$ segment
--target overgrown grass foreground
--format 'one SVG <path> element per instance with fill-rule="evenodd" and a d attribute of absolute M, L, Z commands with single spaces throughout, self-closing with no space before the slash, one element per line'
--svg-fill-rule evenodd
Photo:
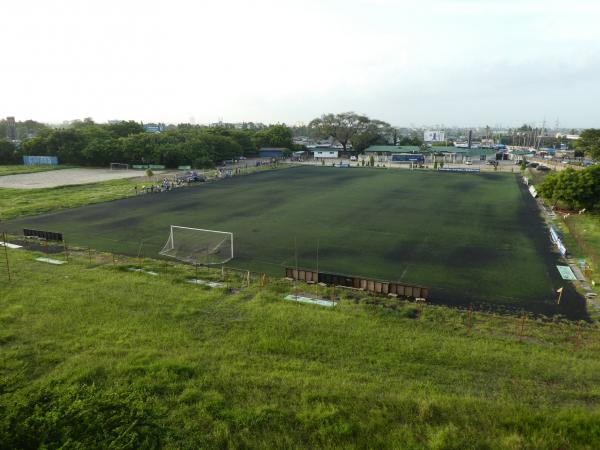
<path fill-rule="evenodd" d="M 345 295 L 333 309 L 281 300 L 293 287 L 283 281 L 246 287 L 233 278 L 228 280 L 229 289 L 209 289 L 184 283 L 185 278 L 196 275 L 189 268 L 148 261 L 143 266 L 160 274 L 155 276 L 125 270 L 134 261 L 119 261 L 115 266 L 107 256 L 71 255 L 68 265 L 54 266 L 33 261 L 37 254 L 23 250 L 9 250 L 15 280 L 0 283 L 0 447 L 5 448 L 423 448 L 559 449 L 600 447 L 600 344 L 596 325 L 527 320 L 428 306 L 421 311 L 412 303 Z M 200 278 L 220 278 L 220 272 L 199 271 Z M 317 288 L 304 286 L 300 292 L 313 292 Z"/>

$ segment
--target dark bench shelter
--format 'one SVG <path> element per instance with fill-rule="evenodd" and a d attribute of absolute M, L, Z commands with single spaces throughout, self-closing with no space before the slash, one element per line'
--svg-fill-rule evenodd
<path fill-rule="evenodd" d="M 263 148 L 259 149 L 258 154 L 260 158 L 283 158 L 285 154 L 288 150 L 287 148 Z"/>

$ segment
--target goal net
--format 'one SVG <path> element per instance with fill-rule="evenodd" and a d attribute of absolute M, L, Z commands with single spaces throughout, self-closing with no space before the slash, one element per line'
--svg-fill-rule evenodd
<path fill-rule="evenodd" d="M 187 263 L 208 265 L 215 264 L 223 264 L 233 259 L 233 233 L 220 231 L 184 227 L 171 225 L 170 230 L 170 234 L 166 243 L 159 254 L 177 259 Z"/>
<path fill-rule="evenodd" d="M 129 165 L 128 164 L 120 163 L 111 163 L 110 165 L 110 169 L 113 170 L 127 170 L 129 169 Z"/>

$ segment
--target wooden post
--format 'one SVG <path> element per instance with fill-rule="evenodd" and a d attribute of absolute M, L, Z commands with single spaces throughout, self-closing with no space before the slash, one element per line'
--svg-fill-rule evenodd
<path fill-rule="evenodd" d="M 138 249 L 138 260 L 140 271 L 141 274 L 142 264 L 142 253 L 143 241 L 144 240 L 140 241 L 140 245 Z"/>
<path fill-rule="evenodd" d="M 557 304 L 560 304 L 564 288 L 562 287 L 557 290 L 557 291 L 559 294 L 557 302 Z"/>
<path fill-rule="evenodd" d="M 469 308 L 467 316 L 467 325 L 468 333 L 470 336 L 472 329 L 472 322 L 473 312 L 472 305 L 470 305 Z"/>
<path fill-rule="evenodd" d="M 11 282 L 12 280 L 10 269 L 10 265 L 8 255 L 8 250 L 6 234 L 4 231 L 2 234 L 2 238 L 5 257 L 5 261 L 8 281 Z"/>
<path fill-rule="evenodd" d="M 69 261 L 69 257 L 68 248 L 66 241 L 63 241 L 64 250 L 65 258 L 67 262 Z"/>
<path fill-rule="evenodd" d="M 297 302 L 298 296 L 297 285 L 298 271 L 298 267 L 297 246 L 297 238 L 295 235 L 294 240 L 294 248 L 295 266 L 296 272 L 295 270 L 294 283 L 295 299 Z"/>
<path fill-rule="evenodd" d="M 527 315 L 525 313 L 522 317 L 520 326 L 519 337 L 519 342 L 522 342 L 524 331 L 525 323 Z"/>
<path fill-rule="evenodd" d="M 247 271 L 247 287 L 250 287 L 250 271 Z"/>
<path fill-rule="evenodd" d="M 316 289 L 316 293 L 317 299 L 319 296 L 319 285 L 318 281 L 319 265 L 319 245 L 320 243 L 318 238 L 317 243 L 317 248 L 316 255 L 317 259 L 316 264 L 316 269 L 317 279 L 315 283 Z"/>
<path fill-rule="evenodd" d="M 418 319 L 420 320 L 423 314 L 424 310 L 425 303 L 425 299 L 423 298 L 418 297 L 414 299 L 417 306 Z"/>
<path fill-rule="evenodd" d="M 581 344 L 581 324 L 580 320 L 577 324 L 576 336 L 575 349 L 577 352 L 580 348 Z"/>

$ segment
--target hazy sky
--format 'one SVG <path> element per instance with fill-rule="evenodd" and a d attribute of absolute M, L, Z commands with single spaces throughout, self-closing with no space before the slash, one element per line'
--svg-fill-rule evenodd
<path fill-rule="evenodd" d="M 0 5 L 0 78 L 1 82 L 0 117 L 14 115 L 19 120 L 59 121 L 92 116 L 97 122 L 112 119 L 202 123 L 218 121 L 306 122 L 325 112 L 357 111 L 399 125 L 419 124 L 470 125 L 519 125 L 525 122 L 541 124 L 544 117 L 552 127 L 558 117 L 562 127 L 600 127 L 600 0 L 228 0 L 117 0 L 11 0 Z"/>

